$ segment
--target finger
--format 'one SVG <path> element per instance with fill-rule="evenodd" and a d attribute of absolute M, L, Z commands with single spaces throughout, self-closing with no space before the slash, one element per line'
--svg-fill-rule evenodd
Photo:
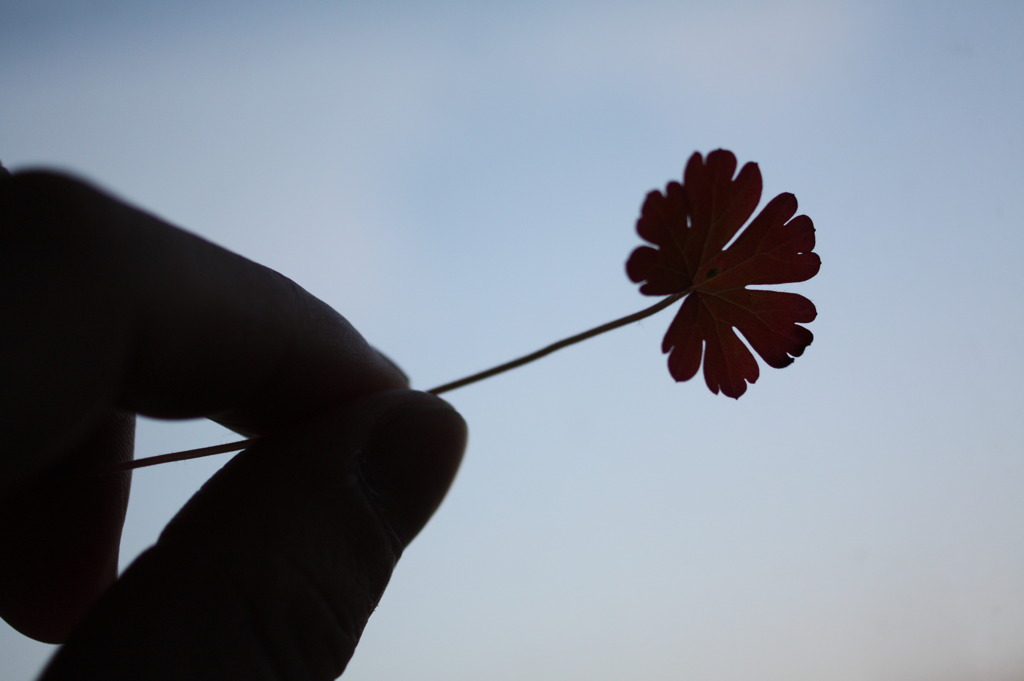
<path fill-rule="evenodd" d="M 3 356 L 21 360 L 6 367 L 0 398 L 7 455 L 0 462 L 10 477 L 22 477 L 51 464 L 69 445 L 84 438 L 111 405 L 157 417 L 212 417 L 249 435 L 269 432 L 315 410 L 377 391 L 406 386 L 405 376 L 370 347 L 345 319 L 287 278 L 129 206 L 76 180 L 49 173 L 22 173 L 12 177 L 12 218 L 0 234 L 0 270 L 11 332 L 3 334 Z"/>
<path fill-rule="evenodd" d="M 75 494 L 61 494 L 59 460 L 74 454 L 70 467 L 119 460 L 123 438 L 102 437 L 106 421 L 116 409 L 168 417 L 209 416 L 249 434 L 269 432 L 306 414 L 373 392 L 406 386 L 406 379 L 395 366 L 381 357 L 341 316 L 286 278 L 124 204 L 76 180 L 48 173 L 23 173 L 3 182 L 0 200 L 0 297 L 5 331 L 0 338 L 0 498 L 15 497 L 0 508 L 0 527 L 8 528 L 0 538 L 27 550 L 6 551 L 0 565 L 0 615 L 43 640 L 58 640 L 77 621 L 87 604 L 112 578 L 126 495 L 112 497 L 118 504 L 93 503 L 108 496 L 110 486 L 127 485 L 128 476 L 105 480 L 81 476 L 74 484 Z M 33 569 L 48 555 L 79 577 L 65 580 L 57 573 Z M 60 593 L 67 596 L 34 613 L 25 610 Z M 59 497 L 65 503 L 43 503 Z"/>
<path fill-rule="evenodd" d="M 333 679 L 342 672 L 401 552 L 436 509 L 454 476 L 465 442 L 465 424 L 441 399 L 422 393 L 401 391 L 379 394 L 351 403 L 288 433 L 269 436 L 227 464 L 181 511 L 154 547 L 129 568 L 60 651 L 43 677 L 44 681 L 75 678 L 134 679 Z"/>
<path fill-rule="evenodd" d="M 101 594 L 117 577 L 118 550 L 128 495 L 128 476 L 116 475 L 97 476 L 92 472 L 99 466 L 131 458 L 134 435 L 134 414 L 112 409 L 92 435 L 50 475 L 0 501 L 0 615 L 16 629 L 32 638 L 51 643 L 63 641 Z"/>

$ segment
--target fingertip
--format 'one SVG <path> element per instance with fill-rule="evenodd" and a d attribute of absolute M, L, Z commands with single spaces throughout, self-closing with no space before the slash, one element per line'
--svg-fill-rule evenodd
<path fill-rule="evenodd" d="M 439 398 L 430 395 L 392 409 L 385 420 L 374 428 L 359 463 L 373 501 L 383 518 L 393 529 L 404 547 L 419 533 L 439 506 L 453 481 L 462 459 L 467 439 L 467 426 L 462 417 L 449 405 Z"/>

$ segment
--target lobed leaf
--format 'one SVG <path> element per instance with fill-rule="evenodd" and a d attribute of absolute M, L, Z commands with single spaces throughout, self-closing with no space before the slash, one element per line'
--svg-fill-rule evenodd
<path fill-rule="evenodd" d="M 716 149 L 705 158 L 696 152 L 686 165 L 682 184 L 670 181 L 664 193 L 653 191 L 645 198 L 636 232 L 652 245 L 635 248 L 626 264 L 627 274 L 647 296 L 689 292 L 663 339 L 662 350 L 667 353 L 670 373 L 678 382 L 692 379 L 703 362 L 705 381 L 712 392 L 737 398 L 760 376 L 757 361 L 736 333 L 736 329 L 769 366 L 779 368 L 789 365 L 813 341 L 813 334 L 799 324 L 811 322 L 817 315 L 813 302 L 797 294 L 746 288 L 750 286 L 798 282 L 812 278 L 820 269 L 820 257 L 812 251 L 815 245 L 813 222 L 806 215 L 795 216 L 798 202 L 791 193 L 775 196 L 741 233 L 760 200 L 763 182 L 757 165 L 749 162 L 736 174 L 737 161 L 731 152 Z"/>

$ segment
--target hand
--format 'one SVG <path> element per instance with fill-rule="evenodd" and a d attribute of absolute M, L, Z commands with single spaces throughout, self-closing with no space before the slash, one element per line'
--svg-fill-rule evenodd
<path fill-rule="evenodd" d="M 0 492 L 0 615 L 22 632 L 39 640 L 64 643 L 43 679 L 332 679 L 342 672 L 402 550 L 426 523 L 448 489 L 463 453 L 466 426 L 456 412 L 437 397 L 408 390 L 404 374 L 371 347 L 341 316 L 286 278 L 62 175 L 39 172 L 10 175 L 0 172 Z M 208 417 L 259 441 L 231 461 L 194 496 L 147 551 L 117 580 L 117 554 L 131 474 L 94 474 L 105 466 L 132 457 L 134 414 L 171 418 Z"/>

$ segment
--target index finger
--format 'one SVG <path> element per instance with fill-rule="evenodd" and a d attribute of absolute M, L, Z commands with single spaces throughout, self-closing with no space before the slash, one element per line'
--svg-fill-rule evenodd
<path fill-rule="evenodd" d="M 247 435 L 265 434 L 312 412 L 374 392 L 406 387 L 404 374 L 372 348 L 341 315 L 285 277 L 126 204 L 78 180 L 48 172 L 16 173 L 11 181 L 10 217 L 0 235 L 0 275 L 9 313 L 2 347 L 4 357 L 18 357 L 18 368 L 0 384 L 0 404 L 4 405 L 4 433 L 11 452 L 36 451 L 36 461 L 51 459 L 112 405 L 155 417 L 209 417 Z"/>

